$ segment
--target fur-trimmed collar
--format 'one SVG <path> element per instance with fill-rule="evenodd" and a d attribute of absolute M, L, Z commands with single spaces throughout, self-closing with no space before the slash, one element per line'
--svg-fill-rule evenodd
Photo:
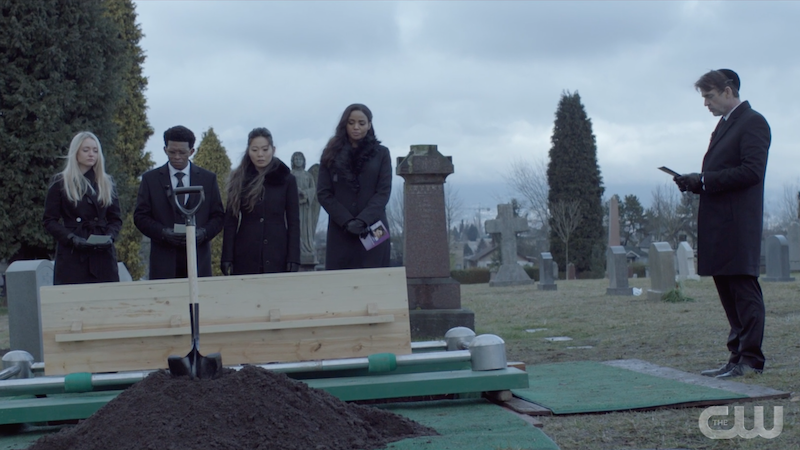
<path fill-rule="evenodd" d="M 291 170 L 279 159 L 273 157 L 273 162 L 267 169 L 268 172 L 264 175 L 264 184 L 269 185 L 276 186 L 284 184 L 288 175 L 291 174 Z M 247 179 L 252 180 L 258 176 L 258 170 L 253 166 L 249 166 L 247 174 Z"/>
<path fill-rule="evenodd" d="M 364 164 L 375 155 L 378 142 L 373 139 L 368 141 L 364 139 L 359 147 L 354 149 L 349 142 L 345 143 L 334 160 L 333 165 L 336 171 L 340 173 L 345 179 L 349 187 L 355 191 L 359 191 L 360 187 L 359 176 Z"/>

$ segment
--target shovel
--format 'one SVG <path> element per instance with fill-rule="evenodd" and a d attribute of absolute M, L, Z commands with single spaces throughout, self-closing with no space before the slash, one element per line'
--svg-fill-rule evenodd
<path fill-rule="evenodd" d="M 187 267 L 190 296 L 190 320 L 192 348 L 185 357 L 175 356 L 168 356 L 168 364 L 171 375 L 175 377 L 188 375 L 192 379 L 210 379 L 219 377 L 222 373 L 222 362 L 220 353 L 214 353 L 203 357 L 199 352 L 199 315 L 197 271 L 196 242 L 196 227 L 195 214 L 205 198 L 202 186 L 189 186 L 174 189 L 173 198 L 178 208 L 185 218 L 186 228 Z M 179 199 L 184 194 L 191 194 L 200 193 L 200 201 L 193 207 L 187 210 Z"/>

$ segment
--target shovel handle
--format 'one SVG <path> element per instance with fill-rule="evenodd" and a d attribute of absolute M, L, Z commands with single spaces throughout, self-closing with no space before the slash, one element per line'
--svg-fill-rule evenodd
<path fill-rule="evenodd" d="M 181 213 L 186 219 L 186 225 L 195 224 L 195 214 L 205 200 L 204 190 L 203 186 L 187 186 L 183 187 L 175 188 L 173 192 L 173 201 Z M 198 192 L 200 195 L 200 200 L 196 205 L 191 208 L 187 208 L 183 205 L 181 203 L 179 199 L 181 195 L 197 194 Z"/>

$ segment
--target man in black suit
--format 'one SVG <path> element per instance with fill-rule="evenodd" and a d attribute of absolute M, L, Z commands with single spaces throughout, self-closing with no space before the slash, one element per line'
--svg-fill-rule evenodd
<path fill-rule="evenodd" d="M 719 369 L 702 371 L 703 375 L 726 379 L 763 371 L 765 359 L 761 347 L 764 333 L 765 309 L 762 293 L 759 283 L 764 187 L 764 179 L 771 137 L 770 127 L 764 117 L 739 98 L 740 79 L 736 73 L 727 68 L 707 72 L 694 85 L 704 98 L 704 104 L 714 116 L 723 116 L 711 137 L 710 143 L 702 165 L 702 172 L 674 177 L 681 191 L 690 191 L 700 195 L 698 222 L 698 274 L 713 278 L 730 326 L 727 346 L 730 352 L 729 362 Z"/>
<path fill-rule="evenodd" d="M 195 213 L 196 223 L 197 266 L 198 276 L 211 276 L 211 241 L 222 229 L 224 217 L 224 210 L 215 174 L 189 162 L 189 158 L 194 152 L 195 135 L 187 128 L 182 126 L 176 126 L 169 129 L 164 133 L 165 151 L 169 160 L 165 165 L 147 172 L 143 175 L 138 194 L 137 203 L 134 213 L 134 223 L 140 231 L 151 239 L 149 279 L 186 278 L 187 274 L 186 233 L 174 229 L 176 224 L 184 224 L 184 219 L 174 203 L 173 190 L 178 187 L 189 186 L 204 186 L 205 201 Z M 198 195 L 192 195 L 183 202 L 188 210 L 200 200 Z"/>

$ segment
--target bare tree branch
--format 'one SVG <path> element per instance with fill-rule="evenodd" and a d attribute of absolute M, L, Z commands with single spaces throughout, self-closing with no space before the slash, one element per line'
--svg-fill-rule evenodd
<path fill-rule="evenodd" d="M 554 203 L 550 209 L 551 221 L 552 228 L 565 245 L 565 268 L 569 261 L 569 240 L 572 233 L 578 226 L 582 220 L 581 211 L 582 209 L 580 200 L 566 201 L 561 200 Z"/>
<path fill-rule="evenodd" d="M 445 206 L 446 220 L 447 224 L 448 242 L 452 241 L 452 228 L 454 223 L 460 219 L 463 213 L 463 203 L 461 198 L 460 198 L 458 189 L 450 186 L 450 184 L 444 183 Z"/>
<path fill-rule="evenodd" d="M 548 199 L 549 187 L 547 179 L 547 161 L 543 158 L 539 158 L 532 161 L 518 159 L 511 162 L 507 182 L 508 186 L 515 192 L 521 195 L 527 202 L 527 207 L 531 213 L 534 227 L 538 228 L 543 227 L 546 233 L 549 225 L 549 208 Z"/>
<path fill-rule="evenodd" d="M 685 217 L 680 213 L 681 201 L 680 193 L 674 183 L 667 182 L 657 186 L 652 192 L 652 198 L 651 205 L 647 212 L 648 226 L 648 230 L 656 242 L 661 241 L 669 242 L 674 249 L 677 246 L 679 233 L 683 228 Z"/>

